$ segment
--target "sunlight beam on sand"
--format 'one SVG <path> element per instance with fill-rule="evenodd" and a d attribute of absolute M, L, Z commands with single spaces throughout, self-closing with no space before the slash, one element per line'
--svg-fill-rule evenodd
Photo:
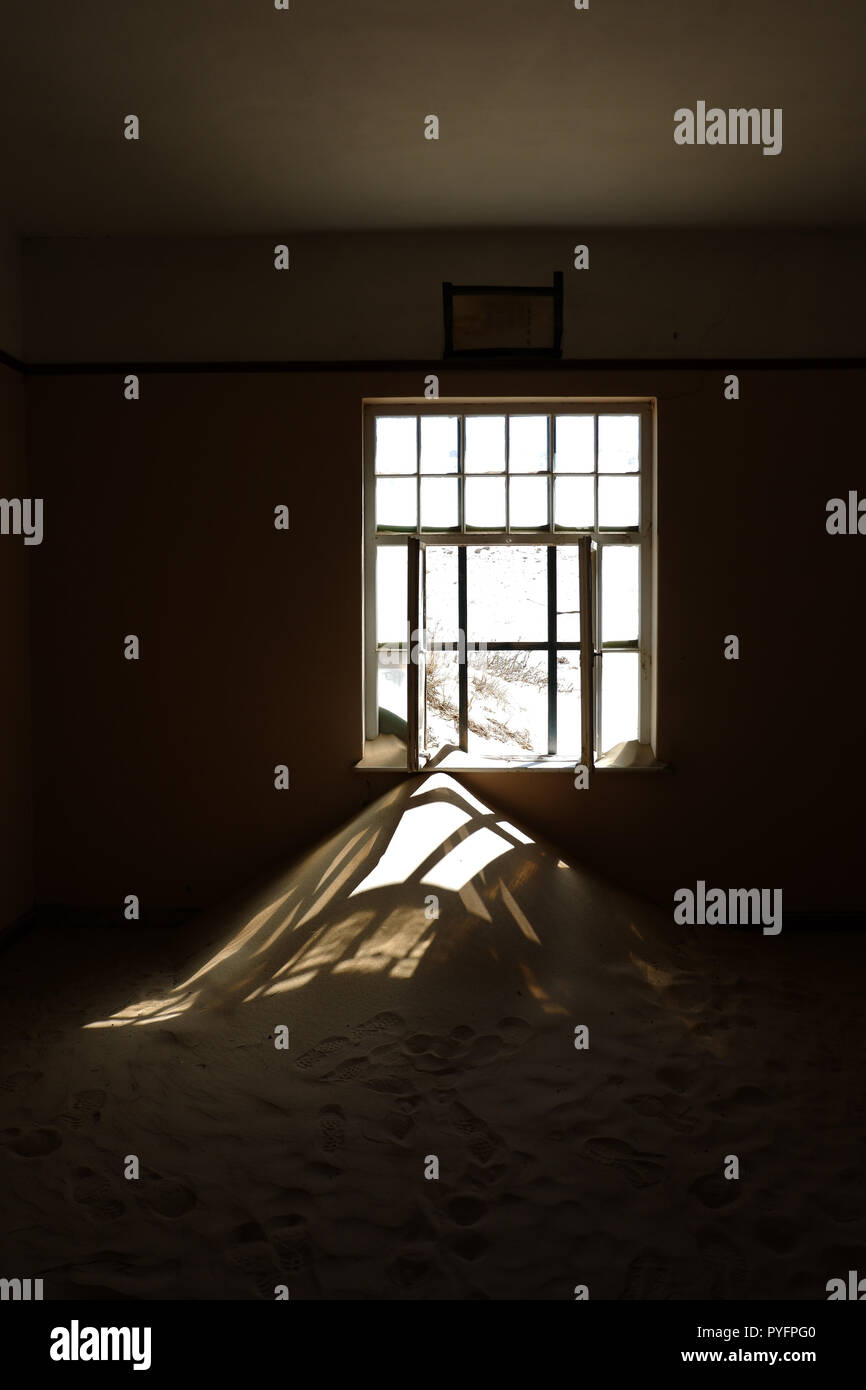
<path fill-rule="evenodd" d="M 450 852 L 420 880 L 422 884 L 449 890 L 457 891 L 496 858 L 515 848 L 511 843 L 491 829 L 484 827 L 471 834 Z"/>
<path fill-rule="evenodd" d="M 406 811 L 399 822 L 387 847 L 374 868 L 353 890 L 350 897 L 381 887 L 402 884 L 445 841 L 471 819 L 470 814 L 446 802 L 433 802 L 426 805 Z"/>

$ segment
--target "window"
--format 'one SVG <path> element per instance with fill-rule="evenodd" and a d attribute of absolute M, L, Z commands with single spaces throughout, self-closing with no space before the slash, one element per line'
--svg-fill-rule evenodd
<path fill-rule="evenodd" d="M 471 764 L 591 764 L 623 743 L 652 743 L 653 406 L 649 401 L 367 403 L 365 413 L 365 739 L 391 733 L 406 743 L 408 767 L 422 767 L 443 751 L 460 751 Z"/>

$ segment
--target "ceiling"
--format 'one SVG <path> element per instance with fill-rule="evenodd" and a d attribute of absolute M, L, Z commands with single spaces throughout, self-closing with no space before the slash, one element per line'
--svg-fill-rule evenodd
<path fill-rule="evenodd" d="M 273 0 L 38 0 L 5 9 L 0 74 L 1 197 L 14 230 L 25 236 L 205 235 L 335 229 L 558 226 L 790 227 L 866 225 L 866 9 L 861 0 L 592 0 L 583 12 L 566 0 L 291 0 L 288 12 L 274 10 Z M 766 158 L 758 147 L 677 147 L 673 140 L 673 112 L 700 99 L 711 105 L 783 108 L 783 150 Z M 123 139 L 123 117 L 134 112 L 141 121 L 140 141 Z M 439 116 L 440 140 L 424 140 L 424 116 Z"/>

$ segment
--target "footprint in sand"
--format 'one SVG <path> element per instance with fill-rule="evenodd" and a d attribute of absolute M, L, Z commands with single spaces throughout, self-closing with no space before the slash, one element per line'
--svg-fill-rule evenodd
<path fill-rule="evenodd" d="M 296 1212 L 271 1219 L 267 1224 L 267 1237 L 284 1274 L 296 1273 L 310 1264 L 312 1256 L 308 1238 L 308 1227 L 305 1218 Z"/>
<path fill-rule="evenodd" d="M 0 1081 L 0 1087 L 8 1092 L 19 1093 L 31 1089 L 42 1077 L 44 1073 L 37 1071 L 17 1071 Z"/>
<path fill-rule="evenodd" d="M 583 1151 L 589 1158 L 620 1170 L 632 1185 L 641 1188 L 660 1182 L 664 1175 L 664 1168 L 658 1160 L 663 1156 L 642 1153 L 624 1141 L 606 1137 L 595 1137 L 586 1141 L 583 1146 Z"/>
<path fill-rule="evenodd" d="M 413 1119 L 408 1115 L 392 1110 L 385 1115 L 362 1120 L 361 1131 L 365 1138 L 378 1143 L 391 1143 L 405 1148 L 409 1137 L 415 1127 Z"/>
<path fill-rule="evenodd" d="M 790 1254 L 798 1242 L 801 1233 L 794 1223 L 781 1217 L 764 1216 L 754 1224 L 753 1231 L 758 1242 L 776 1254 Z"/>
<path fill-rule="evenodd" d="M 229 1260 L 244 1273 L 262 1299 L 274 1300 L 275 1287 L 284 1280 L 274 1260 L 272 1250 L 264 1239 L 264 1232 L 253 1223 L 236 1233 L 236 1240 L 228 1246 L 227 1253 Z"/>
<path fill-rule="evenodd" d="M 635 1096 L 631 1102 L 634 1109 L 640 1114 L 649 1118 L 657 1118 L 668 1127 L 681 1132 L 692 1132 L 696 1127 L 698 1122 L 688 1109 L 680 1106 L 671 1099 L 648 1094 Z"/>
<path fill-rule="evenodd" d="M 350 1040 L 346 1037 L 334 1035 L 324 1039 L 314 1047 L 306 1051 L 295 1060 L 295 1066 L 303 1070 L 317 1066 L 331 1058 L 334 1054 L 351 1046 Z"/>
<path fill-rule="evenodd" d="M 457 1195 L 448 1202 L 447 1210 L 452 1220 L 459 1226 L 468 1227 L 478 1222 L 487 1210 L 487 1205 L 477 1198 L 470 1195 Z"/>
<path fill-rule="evenodd" d="M 14 1127 L 0 1132 L 0 1144 L 4 1145 L 20 1156 L 28 1158 L 42 1157 L 56 1150 L 62 1143 L 62 1135 L 56 1129 L 42 1128 L 24 1131 Z"/>
<path fill-rule="evenodd" d="M 479 1232 L 470 1229 L 462 1231 L 448 1241 L 449 1245 L 461 1259 L 468 1261 L 473 1261 L 483 1256 L 490 1247 L 490 1241 Z"/>
<path fill-rule="evenodd" d="M 656 1076 L 659 1082 L 677 1092 L 683 1092 L 690 1088 L 693 1077 L 692 1073 L 682 1068 L 666 1065 L 657 1069 Z"/>
<path fill-rule="evenodd" d="M 405 1031 L 406 1023 L 397 1013 L 387 1012 L 382 1012 L 363 1022 L 350 1028 L 348 1032 L 358 1039 L 364 1039 L 384 1034 L 391 1034 L 398 1035 Z"/>
<path fill-rule="evenodd" d="M 726 1179 L 719 1175 L 714 1174 L 701 1177 L 691 1184 L 689 1190 L 703 1205 L 715 1209 L 721 1208 L 734 1202 L 738 1196 L 738 1181 Z"/>
<path fill-rule="evenodd" d="M 98 1122 L 106 1097 L 106 1091 L 98 1089 L 81 1091 L 73 1095 L 69 1109 L 60 1116 L 61 1121 L 74 1128 L 79 1128 L 87 1123 Z"/>
<path fill-rule="evenodd" d="M 73 1188 L 73 1200 L 85 1209 L 88 1215 L 97 1221 L 109 1221 L 119 1219 L 125 1212 L 124 1204 L 114 1197 L 112 1186 L 106 1177 L 87 1168 L 78 1169 L 77 1180 Z"/>
<path fill-rule="evenodd" d="M 354 1058 L 350 1058 L 340 1062 L 334 1070 L 324 1075 L 321 1080 L 325 1082 L 341 1083 L 363 1078 L 368 1074 L 370 1067 L 369 1061 L 365 1056 Z"/>
<path fill-rule="evenodd" d="M 321 1146 L 326 1153 L 332 1153 L 343 1148 L 345 1141 L 345 1114 L 339 1106 L 325 1106 L 319 1112 L 320 1118 Z"/>
<path fill-rule="evenodd" d="M 692 1296 L 703 1271 L 694 1261 L 687 1260 L 673 1265 L 654 1253 L 638 1255 L 629 1266 L 625 1285 L 622 1295 L 623 1300 L 645 1301 L 652 1300 L 688 1299 Z"/>
<path fill-rule="evenodd" d="M 168 1219 L 176 1219 L 184 1215 L 196 1205 L 196 1198 L 193 1192 L 179 1181 L 164 1178 L 158 1174 L 150 1174 L 142 1180 L 141 1205 L 153 1212 Z"/>

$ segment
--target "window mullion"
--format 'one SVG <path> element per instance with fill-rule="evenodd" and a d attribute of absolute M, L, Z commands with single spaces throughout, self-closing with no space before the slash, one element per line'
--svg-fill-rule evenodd
<path fill-rule="evenodd" d="M 555 547 L 547 546 L 547 592 L 548 614 L 547 636 L 548 674 L 548 754 L 555 757 L 557 750 L 557 643 L 557 556 Z"/>
<path fill-rule="evenodd" d="M 467 616 L 468 610 L 466 576 L 467 572 L 466 557 L 467 548 L 464 544 L 457 548 L 458 574 L 458 639 L 462 646 L 462 653 L 458 650 L 458 685 L 459 746 L 462 752 L 468 752 L 468 649 Z"/>
<path fill-rule="evenodd" d="M 581 655 L 580 664 L 581 707 L 581 762 L 588 771 L 593 768 L 594 724 L 594 669 L 593 600 L 591 538 L 585 537 L 579 541 L 580 566 L 579 570 Z"/>

